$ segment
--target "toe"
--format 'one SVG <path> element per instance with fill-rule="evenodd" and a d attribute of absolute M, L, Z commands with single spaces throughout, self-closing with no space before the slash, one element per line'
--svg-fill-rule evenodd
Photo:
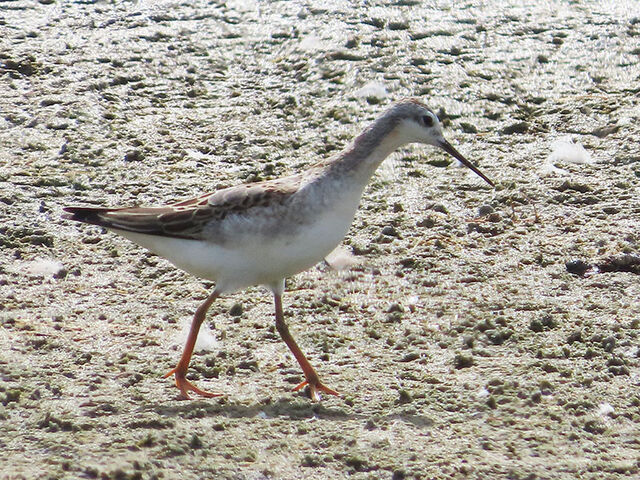
<path fill-rule="evenodd" d="M 187 380 L 184 374 L 173 370 L 166 375 L 165 374 L 165 378 L 171 375 L 171 374 L 175 374 L 175 383 L 181 393 L 181 399 L 190 399 L 189 392 L 192 392 L 198 395 L 202 396 L 206 398 L 211 398 L 224 395 L 220 393 L 208 392 L 197 387 Z"/>
<path fill-rule="evenodd" d="M 319 381 L 310 384 L 307 380 L 305 380 L 294 388 L 293 391 L 298 391 L 308 385 L 312 401 L 317 402 L 321 400 L 320 392 L 336 396 L 341 396 L 338 392 L 326 386 Z"/>

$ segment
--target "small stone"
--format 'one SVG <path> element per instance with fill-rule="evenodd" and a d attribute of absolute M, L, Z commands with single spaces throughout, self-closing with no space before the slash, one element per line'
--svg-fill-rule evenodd
<path fill-rule="evenodd" d="M 63 279 L 67 277 L 68 271 L 66 268 L 62 267 L 61 268 L 54 272 L 53 274 L 53 278 L 58 279 Z"/>
<path fill-rule="evenodd" d="M 418 221 L 416 224 L 417 227 L 423 227 L 430 228 L 434 227 L 436 222 L 435 221 L 432 217 L 427 217 Z"/>
<path fill-rule="evenodd" d="M 616 124 L 612 125 L 607 125 L 595 128 L 596 129 L 592 130 L 591 134 L 598 137 L 599 138 L 603 138 L 609 135 L 617 132 L 620 128 L 620 126 Z"/>
<path fill-rule="evenodd" d="M 572 333 L 567 337 L 567 342 L 568 344 L 572 344 L 576 342 L 582 342 L 582 332 L 580 331 L 576 331 Z"/>
<path fill-rule="evenodd" d="M 387 24 L 389 30 L 399 31 L 397 30 L 407 30 L 409 27 L 409 23 L 405 21 L 392 21 Z"/>
<path fill-rule="evenodd" d="M 495 345 L 500 345 L 506 341 L 512 334 L 512 331 L 505 329 L 489 329 L 484 332 L 490 342 Z"/>
<path fill-rule="evenodd" d="M 615 337 L 611 336 L 609 336 L 601 340 L 601 345 L 604 350 L 609 353 L 610 353 L 615 349 L 616 345 L 616 341 Z"/>
<path fill-rule="evenodd" d="M 478 210 L 478 215 L 482 217 L 490 214 L 493 213 L 494 209 L 489 205 L 482 205 Z"/>
<path fill-rule="evenodd" d="M 571 260 L 565 263 L 565 265 L 567 272 L 576 275 L 582 276 L 587 271 L 591 268 L 591 265 L 587 263 L 582 260 L 578 259 L 579 260 Z"/>
<path fill-rule="evenodd" d="M 397 402 L 399 404 L 404 404 L 411 403 L 413 400 L 412 396 L 405 390 L 403 389 L 399 391 L 399 396 Z"/>
<path fill-rule="evenodd" d="M 386 311 L 386 313 L 400 312 L 402 313 L 404 312 L 404 308 L 399 304 L 397 303 L 394 303 L 390 304 Z"/>
<path fill-rule="evenodd" d="M 140 161 L 144 159 L 144 155 L 138 150 L 132 150 L 127 152 L 124 156 L 124 161 L 129 162 L 136 162 Z"/>
<path fill-rule="evenodd" d="M 589 185 L 569 180 L 565 180 L 563 183 L 556 187 L 554 187 L 557 191 L 564 192 L 570 190 L 576 191 L 582 193 L 586 193 L 591 191 L 593 189 Z"/>
<path fill-rule="evenodd" d="M 474 134 L 478 132 L 477 128 L 475 125 L 465 122 L 460 122 L 460 126 L 462 129 L 464 133 L 470 133 Z"/>
<path fill-rule="evenodd" d="M 61 120 L 57 120 L 46 123 L 46 128 L 52 130 L 64 130 L 68 128 L 69 128 L 69 123 L 65 121 Z"/>
<path fill-rule="evenodd" d="M 392 226 L 386 226 L 382 229 L 381 233 L 384 235 L 395 237 L 398 237 L 399 235 L 396 229 Z"/>
<path fill-rule="evenodd" d="M 556 323 L 551 315 L 545 315 L 541 317 L 531 320 L 529 328 L 533 331 L 537 333 L 555 328 Z"/>
<path fill-rule="evenodd" d="M 381 18 L 377 17 L 371 17 L 366 19 L 361 23 L 367 24 L 373 26 L 377 28 L 383 28 L 385 24 L 385 20 Z"/>
<path fill-rule="evenodd" d="M 353 36 L 351 38 L 350 36 L 345 44 L 346 49 L 347 48 L 352 49 L 357 47 L 359 42 L 357 37 Z"/>
<path fill-rule="evenodd" d="M 521 134 L 526 133 L 529 129 L 529 122 L 520 122 L 514 123 L 505 127 L 501 131 L 501 133 L 506 135 L 517 134 Z"/>
<path fill-rule="evenodd" d="M 419 358 L 421 358 L 420 357 L 419 353 L 415 352 L 412 352 L 405 354 L 399 361 L 405 363 L 413 361 Z"/>
<path fill-rule="evenodd" d="M 454 365 L 456 369 L 461 369 L 470 367 L 474 364 L 473 355 L 460 353 L 455 356 L 454 361 Z"/>
<path fill-rule="evenodd" d="M 403 480 L 406 478 L 406 474 L 404 470 L 400 469 L 395 469 L 392 475 L 392 480 Z"/>
<path fill-rule="evenodd" d="M 199 449 L 203 447 L 203 445 L 202 441 L 197 434 L 193 433 L 190 443 L 190 447 L 193 449 Z"/>
<path fill-rule="evenodd" d="M 434 211 L 445 214 L 449 214 L 447 209 L 443 204 L 435 203 L 430 205 L 427 208 Z"/>
<path fill-rule="evenodd" d="M 243 308 L 241 303 L 235 303 L 231 308 L 229 311 L 229 315 L 235 317 L 241 316 L 243 312 Z"/>

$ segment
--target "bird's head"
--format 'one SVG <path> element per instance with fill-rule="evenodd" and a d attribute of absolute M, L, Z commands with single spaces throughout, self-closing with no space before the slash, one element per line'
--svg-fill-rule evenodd
<path fill-rule="evenodd" d="M 397 120 L 397 131 L 402 138 L 403 143 L 421 143 L 435 146 L 443 150 L 455 158 L 478 175 L 490 185 L 494 187 L 494 183 L 490 180 L 476 167 L 451 145 L 445 138 L 442 131 L 442 126 L 436 114 L 424 104 L 417 100 L 413 99 L 407 99 L 399 102 L 392 106 L 388 112 L 391 115 Z"/>

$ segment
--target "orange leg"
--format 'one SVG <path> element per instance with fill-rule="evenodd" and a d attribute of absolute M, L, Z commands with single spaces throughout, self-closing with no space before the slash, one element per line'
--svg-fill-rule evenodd
<path fill-rule="evenodd" d="M 221 396 L 223 394 L 217 393 L 211 393 L 200 389 L 192 384 L 186 379 L 186 375 L 190 361 L 195 345 L 200 327 L 206 316 L 206 314 L 211 305 L 220 295 L 217 291 L 214 291 L 197 309 L 192 322 L 186 343 L 183 350 L 182 355 L 176 367 L 163 376 L 163 379 L 175 374 L 175 382 L 181 393 L 181 397 L 185 399 L 189 399 L 188 391 L 191 391 L 199 395 L 210 398 L 211 397 Z"/>
<path fill-rule="evenodd" d="M 298 362 L 304 373 L 306 380 L 294 388 L 293 391 L 297 391 L 308 385 L 310 389 L 311 397 L 312 401 L 320 401 L 320 396 L 318 392 L 323 392 L 332 395 L 339 396 L 339 393 L 327 387 L 321 383 L 317 374 L 314 369 L 310 364 L 290 333 L 284 319 L 281 294 L 274 292 L 276 324 L 276 327 L 281 337 L 287 345 Z"/>

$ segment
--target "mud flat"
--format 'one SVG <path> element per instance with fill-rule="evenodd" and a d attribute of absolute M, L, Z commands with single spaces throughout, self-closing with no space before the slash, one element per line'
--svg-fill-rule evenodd
<path fill-rule="evenodd" d="M 353 8 L 346 2 L 54 2 L 0 2 L 0 476 L 4 479 L 396 479 L 623 479 L 640 477 L 640 281 L 638 274 L 640 143 L 640 17 L 629 12 L 629 2 L 564 2 L 523 7 L 517 2 L 464 2 L 451 9 L 447 2 L 368 2 Z M 270 296 L 258 287 L 226 297 L 212 307 L 203 349 L 193 358 L 192 379 L 203 388 L 225 392 L 221 399 L 179 401 L 171 382 L 160 377 L 177 362 L 190 316 L 211 287 L 118 237 L 60 220 L 64 204 L 157 204 L 222 187 L 291 173 L 335 152 L 391 102 L 406 96 L 419 96 L 439 113 L 450 141 L 498 184 L 495 191 L 430 147 L 408 147 L 385 164 L 368 189 L 344 246 L 356 263 L 339 273 L 321 265 L 289 281 L 285 304 L 291 329 L 327 384 L 344 394 L 315 404 L 291 389 L 302 376 L 275 330 Z"/>

